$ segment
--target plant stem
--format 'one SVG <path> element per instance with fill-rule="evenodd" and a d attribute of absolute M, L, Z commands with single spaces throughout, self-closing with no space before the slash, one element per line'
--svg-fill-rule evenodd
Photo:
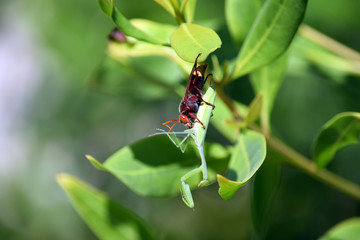
<path fill-rule="evenodd" d="M 237 110 L 235 106 L 235 105 L 232 100 L 224 91 L 223 86 L 219 85 L 215 85 L 217 86 L 216 90 L 217 94 L 222 100 L 230 110 L 235 120 L 241 120 L 242 118 L 240 114 Z"/>
<path fill-rule="evenodd" d="M 299 169 L 315 178 L 345 194 L 359 201 L 360 201 L 360 186 L 333 173 L 325 169 L 321 170 L 317 168 L 316 164 L 312 161 L 308 159 L 291 148 L 276 138 L 270 135 L 266 136 L 268 146 L 283 156 L 285 161 L 289 164 Z"/>
<path fill-rule="evenodd" d="M 355 61 L 360 61 L 360 53 L 352 49 L 333 39 L 321 33 L 307 25 L 304 24 L 303 23 L 299 29 L 299 33 L 304 37 L 314 42 L 343 57 L 350 60 Z"/>
<path fill-rule="evenodd" d="M 270 134 L 263 132 L 257 125 L 251 124 L 249 127 L 254 130 L 263 134 L 266 138 L 268 147 L 281 155 L 287 163 L 297 168 L 315 178 L 321 181 L 331 187 L 359 201 L 360 201 L 360 186 L 333 173 L 325 169 L 319 170 L 314 162 L 308 159 L 287 145 Z M 216 89 L 218 94 L 218 95 L 230 109 L 234 117 L 236 116 L 240 116 L 231 98 L 228 97 L 221 86 Z"/>

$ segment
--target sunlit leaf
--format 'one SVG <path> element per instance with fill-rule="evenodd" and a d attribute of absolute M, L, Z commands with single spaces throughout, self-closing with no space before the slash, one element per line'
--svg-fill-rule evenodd
<path fill-rule="evenodd" d="M 270 117 L 274 102 L 276 98 L 278 90 L 282 82 L 284 73 L 287 65 L 287 54 L 284 54 L 277 59 L 273 62 L 251 73 L 250 78 L 251 76 L 251 83 L 254 89 L 257 94 L 261 92 L 263 95 L 263 104 L 261 114 L 261 122 L 262 128 L 266 131 L 270 131 Z"/>
<path fill-rule="evenodd" d="M 144 221 L 134 213 L 120 205 L 111 199 L 105 194 L 97 190 L 76 178 L 66 174 L 59 174 L 56 179 L 60 185 L 67 194 L 73 206 L 89 227 L 97 236 L 100 239 L 106 240 L 121 239 L 125 240 L 144 239 L 155 239 L 155 238 Z"/>
<path fill-rule="evenodd" d="M 195 147 L 189 145 L 186 151 L 183 153 L 177 148 L 173 144 L 166 135 L 148 137 L 121 149 L 108 158 L 104 163 L 103 167 L 119 179 L 138 195 L 160 197 L 172 196 L 179 193 L 180 179 L 186 173 L 200 165 L 200 158 Z M 228 162 L 228 150 L 217 144 L 206 144 L 204 151 L 208 165 L 209 181 L 215 181 L 216 173 L 220 173 L 224 171 Z M 198 179 L 189 186 L 194 187 L 200 182 L 202 176 L 199 174 L 194 177 Z"/>
<path fill-rule="evenodd" d="M 187 23 L 191 23 L 193 20 L 195 12 L 197 0 L 183 0 L 183 2 L 187 2 L 186 3 L 184 11 L 184 16 Z"/>
<path fill-rule="evenodd" d="M 90 155 L 86 155 L 86 158 L 90 161 L 93 166 L 99 170 L 106 170 L 106 168 L 94 158 Z"/>
<path fill-rule="evenodd" d="M 264 4 L 265 0 L 225 0 L 225 14 L 228 27 L 231 35 L 237 44 L 240 45 L 245 39 L 250 30 L 251 27 L 255 20 L 258 13 L 261 9 L 263 4 Z"/>
<path fill-rule="evenodd" d="M 276 193 L 279 186 L 280 180 L 281 167 L 279 162 L 274 158 L 267 156 L 263 164 L 256 174 L 254 180 L 252 188 L 251 201 L 251 206 L 252 220 L 254 224 L 255 229 L 258 234 L 260 239 L 265 239 L 265 235 L 269 221 L 269 216 L 272 204 L 273 204 Z"/>
<path fill-rule="evenodd" d="M 221 46 L 222 42 L 216 32 L 209 28 L 194 24 L 182 23 L 178 29 L 173 32 L 170 39 L 171 45 L 178 55 L 184 60 L 189 62 L 193 62 L 198 54 L 202 53 L 198 60 L 200 62 L 204 61 L 210 53 L 214 51 Z"/>
<path fill-rule="evenodd" d="M 319 240 L 358 240 L 360 235 L 360 218 L 358 217 L 354 218 L 348 219 L 336 225 L 327 232 L 326 234 L 319 238 Z"/>
<path fill-rule="evenodd" d="M 284 52 L 285 52 L 292 40 L 304 16 L 307 0 L 267 0 L 258 15 L 255 22 L 250 31 L 245 41 L 237 58 L 235 68 L 232 77 L 234 79 L 252 71 L 270 62 L 280 56 Z"/>
<path fill-rule="evenodd" d="M 242 131 L 234 148 L 232 154 L 227 171 L 225 177 L 221 175 L 217 174 L 217 178 L 219 185 L 219 193 L 221 197 L 227 200 L 230 200 L 239 188 L 248 182 L 262 164 L 266 155 L 266 144 L 264 136 L 261 134 L 251 130 Z"/>
<path fill-rule="evenodd" d="M 177 15 L 176 12 L 179 11 L 178 0 L 153 0 L 161 6 L 167 11 L 168 11 L 175 19 Z"/>
<path fill-rule="evenodd" d="M 170 37 L 172 33 L 176 28 L 177 27 L 173 25 L 160 23 L 152 21 L 145 19 L 131 19 L 130 22 L 136 27 L 142 31 L 160 42 L 165 43 L 170 43 Z"/>
<path fill-rule="evenodd" d="M 107 50 L 107 54 L 111 57 L 122 63 L 126 63 L 129 57 L 134 57 L 155 56 L 163 56 L 169 59 L 181 68 L 184 72 L 188 73 L 191 69 L 192 65 L 186 62 L 179 58 L 172 48 L 164 46 L 152 44 L 140 41 L 139 41 L 132 44 L 124 43 L 119 44 L 119 43 L 110 42 Z"/>
<path fill-rule="evenodd" d="M 157 44 L 165 44 L 168 42 L 162 42 L 151 36 L 146 33 L 133 25 L 114 5 L 112 0 L 98 0 L 102 10 L 107 16 L 111 17 L 113 21 L 116 25 L 125 35 L 133 37 L 139 40 L 142 40 L 150 43 Z"/>
<path fill-rule="evenodd" d="M 328 163 L 332 160 L 335 154 L 338 150 L 351 144 L 359 143 L 360 129 L 360 113 L 354 112 L 345 112 L 335 116 L 324 125 L 319 134 L 316 140 L 314 147 L 314 159 L 319 169 L 326 167 Z"/>

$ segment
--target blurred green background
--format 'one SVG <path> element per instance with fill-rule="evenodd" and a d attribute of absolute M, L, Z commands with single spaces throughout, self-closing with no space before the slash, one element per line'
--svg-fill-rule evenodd
<path fill-rule="evenodd" d="M 97 1 L 43 0 L 24 1 L 18 0 L 0 1 L 0 221 L 0 239 L 96 239 L 71 206 L 64 193 L 55 181 L 56 174 L 62 172 L 73 174 L 103 190 L 148 221 L 161 239 L 251 239 L 254 234 L 250 216 L 250 187 L 245 185 L 230 202 L 223 201 L 217 193 L 217 184 L 194 192 L 196 208 L 193 212 L 183 204 L 180 197 L 168 199 L 147 199 L 135 195 L 116 179 L 108 174 L 94 169 L 83 155 L 90 154 L 102 160 L 121 147 L 154 132 L 161 123 L 176 116 L 179 99 L 170 89 L 147 90 L 146 83 L 141 81 L 143 73 L 123 66 L 105 57 L 108 33 L 115 27 L 100 10 Z M 310 156 L 312 141 L 320 127 L 335 114 L 344 111 L 360 111 L 360 78 L 319 68 L 300 58 L 292 58 L 274 108 L 272 120 L 275 134 L 305 156 Z M 296 169 L 284 166 L 282 170 L 282 178 L 271 214 L 268 235 L 268 239 L 315 239 L 332 226 L 345 219 L 360 214 L 359 203 L 321 184 Z M 360 2 L 356 0 L 341 1 L 335 0 L 322 1 L 312 0 L 309 5 L 304 22 L 360 52 Z M 235 56 L 238 50 L 231 41 L 224 20 L 224 2 L 199 0 L 195 20 L 199 24 L 215 24 L 224 44 L 216 53 L 221 60 Z M 152 1 L 117 1 L 120 10 L 129 18 L 146 18 L 162 22 L 175 23 L 162 8 Z M 340 151 L 329 168 L 338 174 L 359 184 L 359 144 Z M 247 103 L 251 101 L 253 94 L 248 80 L 244 79 L 233 83 L 233 93 L 240 102 Z M 171 75 L 172 82 L 184 81 L 180 71 L 164 62 L 161 72 Z M 216 133 L 210 133 L 210 138 L 216 139 Z"/>

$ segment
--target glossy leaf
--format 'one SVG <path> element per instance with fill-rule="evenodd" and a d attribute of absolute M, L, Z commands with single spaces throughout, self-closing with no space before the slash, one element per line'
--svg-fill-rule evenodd
<path fill-rule="evenodd" d="M 328 163 L 332 160 L 336 152 L 340 149 L 351 144 L 355 144 L 359 142 L 360 130 L 360 113 L 354 112 L 345 112 L 335 116 L 324 125 L 319 134 L 316 140 L 314 147 L 314 159 L 319 169 L 326 167 Z"/>
<path fill-rule="evenodd" d="M 263 104 L 261 112 L 261 123 L 262 127 L 266 132 L 270 131 L 270 118 L 273 107 L 277 94 L 279 88 L 280 88 L 283 78 L 284 73 L 287 65 L 287 54 L 284 54 L 273 62 L 251 73 L 250 78 L 251 76 L 251 83 L 255 91 L 258 95 L 261 92 L 263 95 Z"/>
<path fill-rule="evenodd" d="M 354 218 L 348 219 L 336 225 L 327 232 L 326 234 L 319 238 L 319 240 L 358 240 L 360 235 L 360 218 L 358 217 Z"/>
<path fill-rule="evenodd" d="M 217 177 L 219 185 L 219 193 L 221 197 L 227 200 L 230 200 L 239 188 L 248 182 L 262 164 L 266 155 L 266 144 L 265 139 L 263 135 L 252 130 L 245 130 L 241 132 L 238 141 L 234 147 L 227 171 L 225 177 L 218 174 Z"/>
<path fill-rule="evenodd" d="M 144 41 L 155 44 L 167 44 L 167 42 L 162 42 L 160 41 L 148 34 L 136 27 L 115 7 L 112 0 L 99 0 L 100 7 L 107 16 L 111 17 L 113 21 L 116 25 L 125 35 Z"/>
<path fill-rule="evenodd" d="M 272 61 L 284 53 L 290 44 L 304 16 L 307 0 L 267 0 L 260 11 L 252 28 L 245 41 L 237 58 L 235 68 L 231 78 L 233 79 L 237 78 L 254 70 Z"/>
<path fill-rule="evenodd" d="M 209 54 L 214 51 L 221 46 L 222 42 L 216 32 L 209 28 L 194 24 L 183 23 L 172 34 L 170 39 L 171 45 L 180 58 L 184 60 L 189 62 L 193 62 L 198 54 L 202 52 L 202 54 L 197 61 L 201 62 L 205 61 Z"/>
<path fill-rule="evenodd" d="M 66 174 L 59 174 L 56 179 L 60 185 L 67 194 L 73 206 L 89 227 L 96 235 L 99 239 L 108 240 L 118 239 L 129 240 L 139 239 L 137 240 L 155 239 L 155 238 L 144 221 L 134 213 L 120 205 L 103 193 L 97 190 L 76 178 Z"/>
<path fill-rule="evenodd" d="M 269 218 L 271 207 L 274 201 L 275 196 L 279 186 L 280 181 L 281 167 L 279 161 L 276 160 L 276 158 L 272 158 L 267 156 L 263 164 L 256 174 L 254 180 L 252 187 L 251 198 L 251 211 L 253 224 L 256 231 L 259 236 L 259 239 L 265 239 L 266 230 L 270 219 Z"/>
<path fill-rule="evenodd" d="M 108 158 L 102 165 L 107 171 L 111 173 L 119 179 L 137 194 L 145 196 L 164 197 L 175 195 L 179 193 L 180 178 L 191 170 L 200 165 L 200 159 L 195 146 L 189 144 L 186 151 L 183 153 L 177 148 L 173 144 L 166 135 L 160 135 L 147 138 L 134 143 L 121 149 Z M 216 173 L 220 173 L 225 170 L 229 159 L 228 150 L 217 144 L 207 144 L 204 150 L 208 165 L 209 181 L 214 181 Z M 194 177 L 189 187 L 196 187 L 202 178 L 200 173 Z M 97 165 L 102 164 L 98 162 Z"/>
<path fill-rule="evenodd" d="M 251 27 L 255 20 L 258 13 L 261 9 L 263 4 L 264 4 L 265 0 L 225 0 L 225 14 L 228 27 L 231 35 L 235 41 L 238 45 L 242 44 L 250 30 Z"/>

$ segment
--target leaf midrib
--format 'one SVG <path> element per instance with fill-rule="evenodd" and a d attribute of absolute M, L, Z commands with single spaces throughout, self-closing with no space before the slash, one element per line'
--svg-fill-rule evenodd
<path fill-rule="evenodd" d="M 184 23 L 182 26 L 185 32 L 194 43 L 200 48 L 206 51 L 205 52 L 208 50 L 202 46 L 204 45 L 200 45 L 202 44 L 198 42 L 193 36 L 187 27 L 186 23 L 185 25 Z"/>
<path fill-rule="evenodd" d="M 331 155 L 332 156 L 334 156 L 336 152 L 337 149 L 339 149 L 339 145 L 341 141 L 344 137 L 350 130 L 354 124 L 359 120 L 355 119 L 353 120 L 352 120 L 344 130 L 340 132 L 339 136 L 337 137 L 335 142 L 330 149 Z"/>
<path fill-rule="evenodd" d="M 263 36 L 260 40 L 255 46 L 252 51 L 251 50 L 247 57 L 244 58 L 236 68 L 234 72 L 236 76 L 236 72 L 240 71 L 242 67 L 248 63 L 258 50 L 259 50 L 266 40 L 271 33 L 279 19 L 282 12 L 284 11 L 285 7 L 286 4 L 288 0 L 286 0 L 281 6 L 276 14 L 272 23 L 268 29 L 265 32 Z M 239 58 L 240 60 L 241 56 L 241 54 Z"/>

